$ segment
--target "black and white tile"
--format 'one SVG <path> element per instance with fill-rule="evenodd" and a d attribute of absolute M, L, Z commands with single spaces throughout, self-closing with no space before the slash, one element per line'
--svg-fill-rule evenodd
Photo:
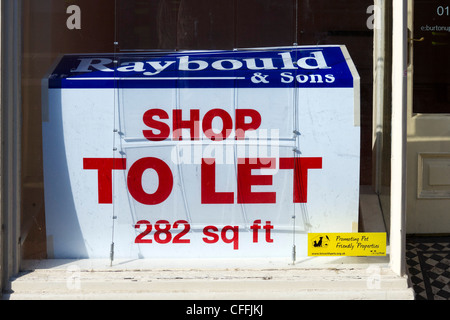
<path fill-rule="evenodd" d="M 407 237 L 406 248 L 406 257 L 407 269 L 417 300 L 450 300 L 450 236 L 446 237 Z"/>

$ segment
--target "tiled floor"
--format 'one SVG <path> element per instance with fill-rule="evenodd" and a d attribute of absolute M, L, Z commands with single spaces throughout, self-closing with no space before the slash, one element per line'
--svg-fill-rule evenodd
<path fill-rule="evenodd" d="M 415 292 L 415 296 L 416 300 L 450 300 L 450 236 L 442 237 L 407 237 L 406 252 L 406 258 L 408 273 Z"/>

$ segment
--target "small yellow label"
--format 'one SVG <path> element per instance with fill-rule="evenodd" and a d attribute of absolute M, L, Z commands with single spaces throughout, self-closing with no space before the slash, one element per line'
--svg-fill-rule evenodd
<path fill-rule="evenodd" d="M 308 233 L 308 256 L 386 256 L 386 233 L 380 233 Z"/>

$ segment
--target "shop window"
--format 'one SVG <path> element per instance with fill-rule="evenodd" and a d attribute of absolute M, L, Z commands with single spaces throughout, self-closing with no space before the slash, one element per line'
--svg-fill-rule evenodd
<path fill-rule="evenodd" d="M 343 44 L 347 46 L 361 77 L 361 184 L 371 184 L 372 134 L 372 77 L 373 27 L 368 22 L 372 14 L 368 9 L 374 2 L 361 0 L 341 1 L 317 0 L 313 1 L 271 0 L 228 1 L 190 0 L 120 0 L 116 1 L 102 0 L 93 1 L 85 0 L 62 1 L 56 0 L 23 0 L 23 48 L 22 73 L 23 134 L 22 238 L 24 242 L 23 251 L 25 259 L 46 258 L 50 244 L 46 234 L 42 140 L 42 121 L 46 114 L 41 108 L 41 81 L 61 54 L 96 53 L 116 54 L 136 52 L 195 50 L 231 50 L 235 48 L 274 47 L 281 46 Z"/>

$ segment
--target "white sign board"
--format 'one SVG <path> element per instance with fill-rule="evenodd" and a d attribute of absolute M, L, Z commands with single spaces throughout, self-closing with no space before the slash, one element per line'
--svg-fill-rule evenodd
<path fill-rule="evenodd" d="M 49 254 L 56 258 L 108 258 L 113 242 L 115 258 L 216 258 L 290 257 L 295 244 L 298 256 L 307 256 L 307 234 L 311 232 L 352 232 L 358 221 L 360 132 L 359 123 L 359 77 L 344 46 L 315 46 L 241 50 L 108 55 L 67 55 L 62 58 L 43 84 L 48 94 L 45 102 L 43 127 L 46 219 Z"/>

